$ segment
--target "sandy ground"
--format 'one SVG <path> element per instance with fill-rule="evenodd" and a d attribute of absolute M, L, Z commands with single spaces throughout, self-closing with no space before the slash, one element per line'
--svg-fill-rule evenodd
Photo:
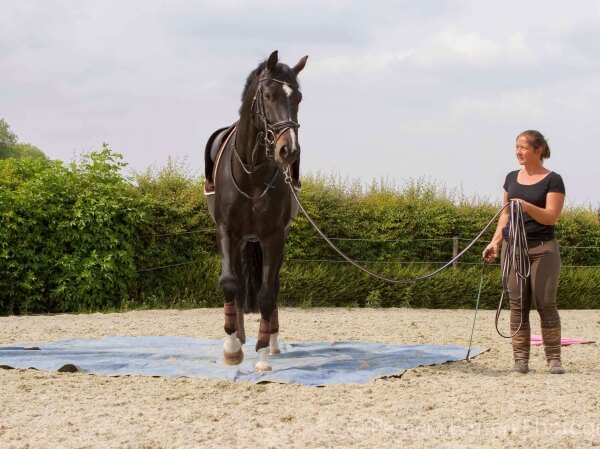
<path fill-rule="evenodd" d="M 343 385 L 318 388 L 294 385 L 235 383 L 194 378 L 110 377 L 78 373 L 63 373 L 28 370 L 0 370 L 0 448 L 125 448 L 140 449 L 195 448 L 514 448 L 573 448 L 600 447 L 600 348 L 597 344 L 563 347 L 563 357 L 568 373 L 561 376 L 548 374 L 541 347 L 532 347 L 531 373 L 522 375 L 512 372 L 511 345 L 495 333 L 494 311 L 479 311 L 473 345 L 491 350 L 471 360 L 409 370 L 400 378 L 379 379 L 367 385 Z M 356 340 L 398 344 L 423 343 L 468 345 L 473 315 L 473 310 L 357 309 L 285 309 L 280 310 L 281 338 L 289 342 L 306 341 Z M 0 317 L 0 344 L 37 343 L 67 338 L 93 338 L 105 336 L 174 335 L 222 338 L 222 310 L 198 309 L 185 311 L 137 311 L 119 314 Z M 562 311 L 563 335 L 600 341 L 600 310 Z M 247 318 L 247 335 L 255 335 L 258 324 L 256 314 Z M 535 312 L 531 315 L 534 333 L 539 333 L 539 321 Z M 506 328 L 507 312 L 503 314 L 501 324 Z"/>

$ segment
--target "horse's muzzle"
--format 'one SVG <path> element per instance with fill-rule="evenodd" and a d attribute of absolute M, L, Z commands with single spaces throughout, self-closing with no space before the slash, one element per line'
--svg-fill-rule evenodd
<path fill-rule="evenodd" d="M 276 161 L 281 164 L 288 165 L 292 163 L 298 159 L 300 155 L 300 146 L 297 137 L 297 133 L 295 129 L 289 128 L 279 136 L 275 144 L 274 155 Z"/>

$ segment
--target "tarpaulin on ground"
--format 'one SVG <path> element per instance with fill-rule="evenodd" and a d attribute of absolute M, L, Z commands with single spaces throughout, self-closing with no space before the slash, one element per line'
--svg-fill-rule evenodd
<path fill-rule="evenodd" d="M 315 386 L 334 384 L 364 384 L 378 378 L 402 375 L 407 369 L 466 359 L 467 349 L 459 346 L 418 344 L 399 345 L 349 341 L 328 342 L 280 343 L 282 354 L 269 357 L 273 370 L 269 372 L 255 372 L 254 367 L 257 357 L 254 347 L 255 340 L 249 339 L 243 348 L 246 357 L 241 364 L 233 367 L 224 365 L 222 359 L 223 340 L 173 336 L 151 336 L 123 337 L 111 336 L 100 339 L 73 339 L 30 345 L 20 345 L 0 346 L 0 365 L 15 368 L 31 368 L 54 371 L 66 365 L 75 365 L 79 371 L 113 376 L 134 375 L 172 377 L 201 377 L 215 379 L 227 379 L 237 382 L 266 382 L 293 383 Z M 473 347 L 469 355 L 473 357 L 486 350 Z"/>

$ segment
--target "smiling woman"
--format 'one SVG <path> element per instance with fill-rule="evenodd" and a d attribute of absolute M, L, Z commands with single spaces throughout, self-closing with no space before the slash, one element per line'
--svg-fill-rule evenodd
<path fill-rule="evenodd" d="M 518 273 L 508 259 L 512 222 L 518 218 L 510 216 L 509 209 L 504 208 L 491 243 L 484 249 L 483 256 L 486 261 L 491 262 L 497 257 L 499 244 L 502 243 L 502 264 L 507 274 L 505 284 L 509 296 L 511 313 L 510 322 L 513 351 L 515 361 L 514 370 L 524 374 L 529 371 L 530 333 L 529 314 L 534 297 L 541 320 L 542 335 L 544 343 L 546 356 L 551 374 L 561 374 L 565 372 L 561 362 L 561 351 L 560 347 L 561 327 L 556 298 L 561 261 L 557 242 L 554 233 L 554 228 L 563 208 L 565 196 L 565 188 L 561 176 L 545 167 L 542 162 L 550 156 L 550 149 L 545 138 L 539 131 L 527 130 L 517 136 L 515 150 L 516 158 L 522 169 L 510 172 L 507 176 L 504 186 L 504 203 L 513 202 L 518 203 L 516 211 L 522 210 L 523 216 L 523 225 L 527 240 L 528 256 L 531 266 L 528 274 Z"/>

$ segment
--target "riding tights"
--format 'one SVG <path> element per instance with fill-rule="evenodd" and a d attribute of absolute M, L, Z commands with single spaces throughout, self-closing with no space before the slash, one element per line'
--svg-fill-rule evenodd
<path fill-rule="evenodd" d="M 510 304 L 510 323 L 513 347 L 514 360 L 528 363 L 530 350 L 530 328 L 529 315 L 533 300 L 540 316 L 542 337 L 547 361 L 561 359 L 561 327 L 556 298 L 561 264 L 559 250 L 556 240 L 547 241 L 528 241 L 529 256 L 531 264 L 530 277 L 519 283 L 513 269 L 510 270 L 508 280 L 508 292 Z M 507 242 L 503 242 L 502 249 L 503 254 L 506 249 Z"/>

